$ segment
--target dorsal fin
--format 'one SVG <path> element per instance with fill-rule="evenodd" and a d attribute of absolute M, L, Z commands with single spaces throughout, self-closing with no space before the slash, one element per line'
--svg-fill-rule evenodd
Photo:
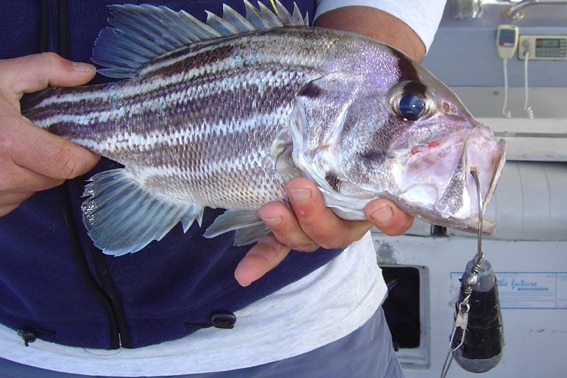
<path fill-rule="evenodd" d="M 135 76 L 142 65 L 160 56 L 184 46 L 194 43 L 259 30 L 267 30 L 287 26 L 308 26 L 308 17 L 303 18 L 296 3 L 292 14 L 277 0 L 272 0 L 273 11 L 261 3 L 256 7 L 245 0 L 246 16 L 241 15 L 230 7 L 224 4 L 222 17 L 207 11 L 207 22 L 203 23 L 185 11 L 176 12 L 164 6 L 140 5 L 109 5 L 111 17 L 108 21 L 111 26 L 102 30 L 97 38 L 93 51 L 93 62 L 105 67 L 98 71 L 108 77 L 119 78 L 127 78 Z"/>

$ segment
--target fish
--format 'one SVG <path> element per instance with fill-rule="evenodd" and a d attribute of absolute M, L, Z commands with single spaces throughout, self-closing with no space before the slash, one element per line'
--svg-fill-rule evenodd
<path fill-rule="evenodd" d="M 99 73 L 119 80 L 109 83 L 66 88 L 49 87 L 22 106 L 23 114 L 39 127 L 117 162 L 124 167 L 96 173 L 84 187 L 83 222 L 94 244 L 105 253 L 117 256 L 137 252 L 153 241 L 161 239 L 180 222 L 185 232 L 196 222 L 200 228 L 205 207 L 226 209 L 202 234 L 209 239 L 234 230 L 234 245 L 251 244 L 270 233 L 257 214 L 259 207 L 276 200 L 288 204 L 284 184 L 293 177 L 304 176 L 316 183 L 328 208 L 344 220 L 364 220 L 364 206 L 377 198 L 389 199 L 406 212 L 433 224 L 473 232 L 478 231 L 479 205 L 470 169 L 478 171 L 483 205 L 491 199 L 505 161 L 505 141 L 497 140 L 490 129 L 475 119 L 452 91 L 419 63 L 394 48 L 358 34 L 309 26 L 308 15 L 303 16 L 296 5 L 289 11 L 277 0 L 270 7 L 244 1 L 245 15 L 225 5 L 221 16 L 208 11 L 205 23 L 182 11 L 177 12 L 161 5 L 109 5 L 109 25 L 100 32 L 93 49 L 93 61 L 100 66 Z M 495 224 L 485 220 L 484 231 L 492 232 Z"/>

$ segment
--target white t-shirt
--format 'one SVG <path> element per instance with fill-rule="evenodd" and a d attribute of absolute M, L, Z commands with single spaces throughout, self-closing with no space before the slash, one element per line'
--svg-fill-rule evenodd
<path fill-rule="evenodd" d="M 317 6 L 315 18 L 324 13 L 338 8 L 350 6 L 366 6 L 376 8 L 392 15 L 406 23 L 409 27 L 415 31 L 425 45 L 427 51 L 430 47 L 437 29 L 442 17 L 446 1 L 444 0 L 430 0 L 426 1 L 404 0 L 317 0 Z"/>

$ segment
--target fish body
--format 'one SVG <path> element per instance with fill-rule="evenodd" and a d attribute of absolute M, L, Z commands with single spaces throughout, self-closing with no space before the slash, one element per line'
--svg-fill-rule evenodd
<path fill-rule="evenodd" d="M 283 185 L 291 176 L 276 170 L 278 147 L 274 143 L 278 134 L 285 139 L 291 121 L 296 95 L 305 83 L 325 75 L 324 57 L 310 58 L 311 50 L 319 48 L 318 33 L 313 33 L 307 28 L 287 28 L 271 33 L 254 33 L 237 38 L 225 38 L 212 46 L 205 44 L 183 48 L 165 57 L 160 57 L 147 66 L 135 78 L 97 87 L 61 88 L 52 98 L 53 104 L 46 100 L 38 110 L 43 118 L 28 115 L 39 125 L 99 154 L 123 164 L 141 186 L 173 202 L 182 204 L 195 203 L 222 208 L 258 209 L 264 203 L 283 198 Z M 230 192 L 226 188 L 242 188 Z M 242 181 L 248 182 L 244 190 Z M 289 141 L 281 140 L 282 146 Z"/>
<path fill-rule="evenodd" d="M 153 240 L 159 240 L 180 221 L 186 229 L 201 218 L 205 207 L 229 209 L 204 232 L 207 238 L 236 229 L 236 244 L 250 244 L 268 232 L 256 213 L 259 207 L 271 201 L 286 201 L 284 185 L 291 177 L 303 175 L 317 182 L 328 206 L 344 219 L 364 219 L 363 207 L 374 198 L 389 198 L 405 210 L 432 223 L 475 232 L 479 210 L 473 181 L 468 172 L 474 166 L 483 182 L 482 199 L 489 201 L 504 163 L 505 145 L 471 116 L 452 91 L 414 61 L 395 49 L 356 34 L 309 27 L 296 8 L 291 14 L 277 1 L 274 12 L 261 5 L 257 9 L 246 2 L 246 18 L 226 6 L 222 17 L 210 14 L 207 23 L 199 22 L 187 14 L 162 7 L 125 5 L 111 7 L 111 26 L 101 32 L 93 53 L 93 60 L 106 67 L 102 73 L 127 80 L 102 85 L 51 89 L 26 109 L 24 114 L 39 126 L 124 165 L 124 169 L 101 172 L 86 187 L 82 218 L 94 243 L 106 253 L 118 255 L 138 251 Z"/>

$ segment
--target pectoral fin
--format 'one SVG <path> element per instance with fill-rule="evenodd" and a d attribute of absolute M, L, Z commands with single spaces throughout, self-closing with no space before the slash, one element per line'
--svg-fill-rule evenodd
<path fill-rule="evenodd" d="M 270 234 L 271 231 L 267 228 L 259 216 L 257 210 L 249 210 L 231 209 L 233 210 L 228 210 L 216 219 L 212 225 L 208 227 L 204 235 L 206 238 L 212 238 L 224 233 L 231 231 L 236 231 L 234 245 L 239 246 L 252 243 Z"/>

